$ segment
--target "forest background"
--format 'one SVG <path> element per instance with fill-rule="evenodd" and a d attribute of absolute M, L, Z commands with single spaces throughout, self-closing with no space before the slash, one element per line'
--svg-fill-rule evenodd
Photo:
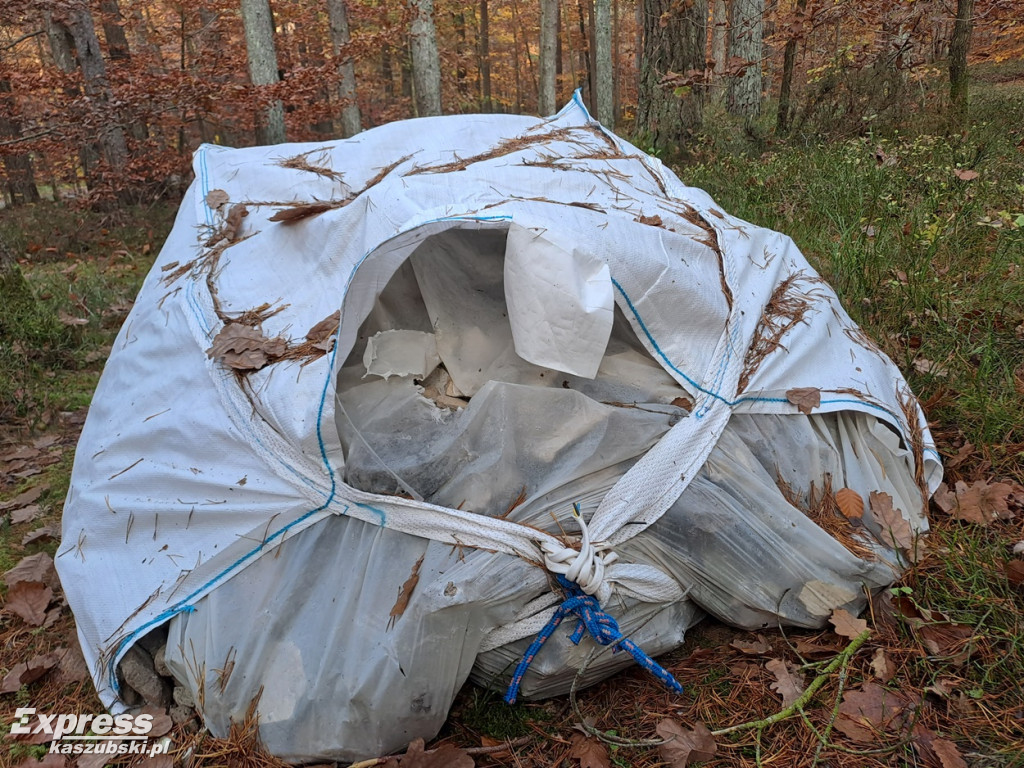
<path fill-rule="evenodd" d="M 662 661 L 688 689 L 679 700 L 636 673 L 625 673 L 581 694 L 576 706 L 563 699 L 506 707 L 493 694 L 467 686 L 440 738 L 483 765 L 682 766 L 707 758 L 709 766 L 1024 766 L 1024 428 L 1024 0 L 513 0 L 376 2 L 371 0 L 192 0 L 2 0 L 0 34 L 0 571 L 55 553 L 77 436 L 106 356 L 191 180 L 191 154 L 201 142 L 235 145 L 333 139 L 400 118 L 470 112 L 553 114 L 577 89 L 597 119 L 670 164 L 686 184 L 704 188 L 730 213 L 789 234 L 838 292 L 848 310 L 899 366 L 924 405 L 945 464 L 946 480 L 930 507 L 933 528 L 907 577 L 873 604 L 862 625 L 748 635 L 708 622 L 691 632 L 686 646 Z M 36 584 L 37 611 L 13 600 L 6 576 L 0 625 L 0 730 L 8 728 L 16 707 L 43 702 L 53 711 L 99 711 L 94 691 L 75 658 L 73 622 L 56 585 Z M 172 731 L 175 764 L 271 766 L 246 723 L 228 740 L 213 739 L 190 722 Z M 37 767 L 46 747 L 3 739 L 0 765 Z M 807 513 L 826 521 L 839 515 L 835 498 L 825 493 Z M 667 729 L 695 747 L 682 753 L 655 744 Z M 430 765 L 427 756 L 409 756 L 404 767 Z"/>

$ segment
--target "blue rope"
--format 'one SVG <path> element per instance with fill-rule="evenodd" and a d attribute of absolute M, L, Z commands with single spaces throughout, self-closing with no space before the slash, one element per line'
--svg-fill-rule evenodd
<path fill-rule="evenodd" d="M 624 638 L 616 620 L 601 608 L 596 598 L 583 592 L 577 584 L 560 575 L 555 576 L 567 595 L 547 624 L 538 634 L 517 666 L 503 700 L 508 704 L 515 703 L 522 680 L 534 658 L 562 621 L 571 613 L 578 617 L 578 623 L 569 640 L 578 645 L 586 631 L 602 646 L 617 644 L 616 652 L 624 649 L 633 657 L 637 664 L 658 679 L 665 687 L 678 694 L 683 693 L 683 687 L 675 678 L 628 638 Z"/>

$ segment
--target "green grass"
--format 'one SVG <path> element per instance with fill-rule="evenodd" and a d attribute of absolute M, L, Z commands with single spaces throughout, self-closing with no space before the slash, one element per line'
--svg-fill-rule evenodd
<path fill-rule="evenodd" d="M 706 189 L 729 213 L 790 235 L 812 263 L 834 287 L 851 315 L 878 341 L 900 367 L 921 399 L 933 403 L 928 415 L 977 444 L 1024 443 L 1020 415 L 1024 401 L 1014 374 L 1024 362 L 1022 338 L 1024 317 L 1024 153 L 1017 146 L 1024 138 L 1024 87 L 976 96 L 971 127 L 951 136 L 936 132 L 863 136 L 834 143 L 777 143 L 758 156 L 720 152 L 708 146 L 679 172 L 685 183 Z M 1019 474 L 1020 448 L 996 457 L 1005 471 Z M 915 357 L 938 365 L 929 373 L 914 368 Z M 968 181 L 957 178 L 956 171 L 977 171 L 978 178 Z"/>
<path fill-rule="evenodd" d="M 29 419 L 31 426 L 45 426 L 57 412 L 77 409 L 89 404 L 110 344 L 140 286 L 172 221 L 174 206 L 167 204 L 123 210 L 111 215 L 73 209 L 60 204 L 42 203 L 0 211 L 0 236 L 21 263 L 17 273 L 0 280 L 0 303 L 3 307 L 0 332 L 0 418 Z"/>

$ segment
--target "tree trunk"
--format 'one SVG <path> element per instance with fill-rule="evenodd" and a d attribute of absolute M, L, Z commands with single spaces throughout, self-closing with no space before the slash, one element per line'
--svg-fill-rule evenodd
<path fill-rule="evenodd" d="M 955 23 L 949 49 L 950 99 L 955 115 L 962 118 L 966 115 L 968 100 L 968 78 L 967 59 L 973 23 L 974 0 L 958 0 Z"/>
<path fill-rule="evenodd" d="M 102 24 L 107 45 L 109 58 L 113 61 L 130 59 L 130 49 L 124 26 L 124 19 L 119 7 L 118 0 L 101 0 L 100 5 Z"/>
<path fill-rule="evenodd" d="M 706 0 L 695 0 L 687 5 L 670 0 L 642 0 L 643 40 L 637 115 L 637 128 L 654 150 L 677 152 L 687 135 L 701 125 L 704 93 L 700 86 L 694 86 L 680 96 L 660 86 L 660 80 L 669 71 L 684 73 L 692 69 L 703 69 L 706 40 L 707 8 Z"/>
<path fill-rule="evenodd" d="M 787 40 L 784 51 L 784 57 L 776 124 L 776 133 L 783 134 L 788 131 L 791 112 L 791 90 L 797 50 L 798 39 L 797 35 L 791 35 Z M 797 0 L 797 15 L 802 21 L 802 14 L 806 7 L 807 0 Z"/>
<path fill-rule="evenodd" d="M 724 104 L 726 91 L 722 73 L 726 69 L 727 50 L 728 13 L 726 0 L 714 0 L 712 11 L 711 56 L 714 61 L 714 69 L 712 81 L 712 102 L 719 106 Z"/>
<path fill-rule="evenodd" d="M 66 20 L 62 21 L 75 47 L 77 61 L 83 76 L 86 97 L 95 104 L 102 105 L 109 102 L 112 96 L 92 14 L 88 6 L 83 0 L 77 0 L 68 7 Z M 97 110 L 105 122 L 100 126 L 99 141 L 105 160 L 115 172 L 122 170 L 128 161 L 128 151 L 124 132 L 118 121 L 116 111 L 101 107 Z"/>
<path fill-rule="evenodd" d="M 589 37 L 587 33 L 587 25 L 583 5 L 580 0 L 576 0 L 578 23 L 581 45 L 578 55 L 579 59 L 579 66 L 582 71 L 582 75 L 575 85 L 583 89 L 583 95 L 585 103 L 590 103 L 593 97 L 592 76 L 592 70 L 590 60 L 590 50 Z"/>
<path fill-rule="evenodd" d="M 433 16 L 434 12 L 434 0 L 408 0 L 414 14 L 410 30 L 414 98 L 417 116 L 441 115 L 441 91 L 440 62 L 438 50 L 436 29 Z"/>
<path fill-rule="evenodd" d="M 345 0 L 327 0 L 332 50 L 336 60 L 339 79 L 338 94 L 342 104 L 341 119 L 342 136 L 347 138 L 361 132 L 361 115 L 357 100 L 357 93 L 354 66 L 351 56 L 344 53 L 344 49 L 351 41 L 347 10 Z"/>
<path fill-rule="evenodd" d="M 731 113 L 751 120 L 761 112 L 762 70 L 761 60 L 762 52 L 764 0 L 732 0 L 729 33 L 729 59 L 738 58 L 748 63 L 743 72 L 730 80 L 728 91 L 728 108 Z"/>
<path fill-rule="evenodd" d="M 5 185 L 12 204 L 32 203 L 37 202 L 40 198 L 35 182 L 34 168 L 30 153 L 20 152 L 11 149 L 2 154 L 2 159 L 6 177 Z M 21 137 L 22 127 L 18 116 L 9 78 L 3 77 L 0 81 L 0 139 L 15 140 Z"/>
<path fill-rule="evenodd" d="M 514 112 L 519 114 L 523 110 L 522 87 L 522 74 L 520 66 L 520 53 L 518 7 L 516 0 L 512 0 L 511 7 L 511 18 L 513 41 L 513 70 L 515 74 L 515 105 Z M 529 61 L 529 56 L 527 51 L 527 57 Z"/>
<path fill-rule="evenodd" d="M 465 12 L 461 11 L 452 14 L 456 36 L 456 79 L 457 91 L 460 97 L 468 96 L 468 87 L 467 82 L 468 74 L 466 62 L 468 46 L 466 29 Z M 460 104 L 465 102 L 465 98 L 460 98 Z"/>
<path fill-rule="evenodd" d="M 539 71 L 538 111 L 541 116 L 548 116 L 555 113 L 556 87 L 556 76 L 557 23 L 558 5 L 557 0 L 541 0 L 540 37 Z"/>
<path fill-rule="evenodd" d="M 614 129 L 613 89 L 612 46 L 611 0 L 596 0 L 594 9 L 595 47 L 595 78 L 596 82 L 595 103 L 598 121 L 610 129 Z"/>
<path fill-rule="evenodd" d="M 278 62 L 274 44 L 274 27 L 269 0 L 240 0 L 242 19 L 244 29 L 249 72 L 251 83 L 256 87 L 272 85 L 280 82 Z M 274 99 L 264 111 L 263 118 L 256 128 L 256 141 L 260 144 L 278 144 L 287 141 L 283 105 L 280 99 Z"/>
<path fill-rule="evenodd" d="M 479 48 L 480 68 L 482 84 L 482 111 L 488 113 L 493 112 L 491 86 L 490 47 L 489 12 L 488 0 L 480 0 L 480 25 Z"/>

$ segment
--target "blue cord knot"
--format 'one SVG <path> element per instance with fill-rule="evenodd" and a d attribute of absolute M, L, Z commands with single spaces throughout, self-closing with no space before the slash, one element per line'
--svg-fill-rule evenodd
<path fill-rule="evenodd" d="M 613 651 L 626 650 L 640 666 L 655 677 L 670 690 L 678 694 L 683 693 L 683 687 L 675 678 L 628 638 L 624 638 L 616 620 L 602 609 L 596 598 L 583 592 L 579 585 L 557 574 L 556 580 L 565 591 L 566 598 L 546 625 L 538 634 L 516 667 L 504 699 L 507 704 L 512 704 L 516 701 L 522 680 L 534 658 L 562 621 L 571 613 L 578 617 L 578 623 L 569 639 L 578 646 L 586 630 L 599 645 L 606 646 L 615 644 L 619 646 Z"/>

